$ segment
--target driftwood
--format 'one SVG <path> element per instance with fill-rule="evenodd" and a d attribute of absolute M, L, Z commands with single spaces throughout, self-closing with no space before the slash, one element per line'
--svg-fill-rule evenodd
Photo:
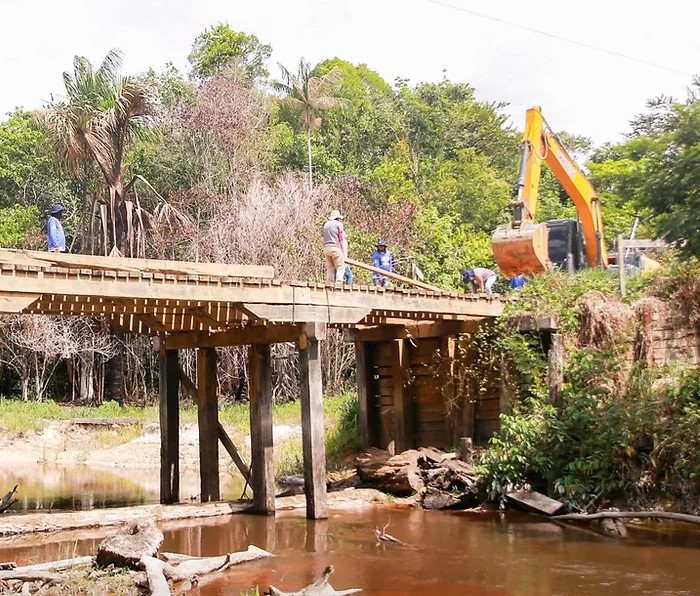
<path fill-rule="evenodd" d="M 0 501 L 0 513 L 2 513 L 11 507 L 15 503 L 16 503 L 18 499 L 14 497 L 18 487 L 16 484 L 13 489 L 6 494 Z"/>
<path fill-rule="evenodd" d="M 20 568 L 13 570 L 0 572 L 0 582 L 9 581 L 36 582 L 36 581 L 51 584 L 60 583 L 65 580 L 65 576 L 59 573 L 55 573 L 44 571 L 27 571 Z"/>
<path fill-rule="evenodd" d="M 642 518 L 666 519 L 696 524 L 700 524 L 700 516 L 669 512 L 639 511 L 641 512 L 617 511 L 602 511 L 594 514 L 588 514 L 578 513 L 559 515 L 552 517 L 558 521 L 591 521 L 603 519 Z"/>
<path fill-rule="evenodd" d="M 292 592 L 284 592 L 271 585 L 264 594 L 270 596 L 342 596 L 356 593 L 362 590 L 358 588 L 336 591 L 329 583 L 330 576 L 334 571 L 333 566 L 327 566 L 320 578 L 313 583 L 298 591 Z"/>
<path fill-rule="evenodd" d="M 390 522 L 388 522 L 381 530 L 375 526 L 375 535 L 378 542 L 389 542 L 404 545 L 406 544 L 390 534 L 386 533 L 386 530 Z"/>
<path fill-rule="evenodd" d="M 164 537 L 161 531 L 151 522 L 131 524 L 127 529 L 103 540 L 98 549 L 96 560 L 98 565 L 105 567 L 111 564 L 121 567 L 134 567 L 143 556 L 155 556 L 163 542 Z"/>
<path fill-rule="evenodd" d="M 159 554 L 164 560 L 149 556 L 142 556 L 137 566 L 144 570 L 146 574 L 138 574 L 133 578 L 136 585 L 148 587 L 154 595 L 159 596 L 170 592 L 160 592 L 164 583 L 170 590 L 168 582 L 176 583 L 189 580 L 191 586 L 198 583 L 198 577 L 226 569 L 230 567 L 241 563 L 271 556 L 269 552 L 252 545 L 250 545 L 246 551 L 236 552 L 214 557 L 197 557 L 176 553 L 165 552 Z"/>
<path fill-rule="evenodd" d="M 170 596 L 171 590 L 165 575 L 165 568 L 168 564 L 153 557 L 147 556 L 142 556 L 139 561 L 139 566 L 145 570 L 147 578 L 148 587 L 152 596 Z"/>

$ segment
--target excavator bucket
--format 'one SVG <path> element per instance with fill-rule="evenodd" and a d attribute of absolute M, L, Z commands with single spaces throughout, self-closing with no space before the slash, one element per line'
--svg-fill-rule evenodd
<path fill-rule="evenodd" d="M 496 229 L 492 237 L 492 249 L 495 260 L 502 274 L 506 277 L 522 274 L 530 275 L 544 272 L 552 268 L 548 253 L 548 230 L 546 224 L 534 224 L 521 222 L 519 226 L 509 225 Z"/>

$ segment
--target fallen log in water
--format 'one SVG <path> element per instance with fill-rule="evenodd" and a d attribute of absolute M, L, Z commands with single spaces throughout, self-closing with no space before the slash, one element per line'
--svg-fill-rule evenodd
<path fill-rule="evenodd" d="M 189 581 L 191 586 L 198 583 L 198 578 L 219 571 L 223 571 L 231 566 L 258 559 L 273 556 L 269 552 L 250 544 L 246 551 L 230 553 L 213 557 L 197 557 L 176 553 L 165 552 L 159 554 L 164 560 L 143 556 L 137 565 L 146 572 L 135 575 L 134 580 L 136 585 L 150 588 L 153 594 L 161 594 L 153 590 L 161 590 L 163 581 L 175 583 Z"/>
<path fill-rule="evenodd" d="M 4 512 L 15 503 L 17 502 L 17 498 L 14 497 L 18 487 L 17 483 L 13 489 L 8 492 L 0 501 L 0 513 Z"/>
<path fill-rule="evenodd" d="M 696 524 L 700 524 L 700 516 L 670 512 L 642 511 L 638 512 L 622 511 L 602 511 L 593 514 L 575 513 L 554 516 L 552 519 L 559 521 L 591 521 L 603 519 L 643 518 L 662 519 L 666 519 Z"/>
<path fill-rule="evenodd" d="M 417 450 L 409 450 L 393 456 L 388 451 L 372 448 L 357 457 L 357 471 L 359 476 L 364 484 L 398 496 L 409 496 L 415 492 L 420 492 L 424 487 L 419 468 L 418 461 L 422 456 Z"/>
<path fill-rule="evenodd" d="M 337 591 L 329 583 L 330 576 L 334 571 L 333 566 L 327 566 L 320 578 L 313 583 L 298 591 L 292 592 L 284 592 L 273 586 L 269 586 L 264 595 L 273 596 L 342 596 L 361 592 L 361 588 L 355 588 Z"/>

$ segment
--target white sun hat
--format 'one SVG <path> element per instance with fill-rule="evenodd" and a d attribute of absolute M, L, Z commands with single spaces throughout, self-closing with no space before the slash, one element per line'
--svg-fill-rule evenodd
<path fill-rule="evenodd" d="M 329 219 L 328 217 L 329 221 L 331 220 L 342 219 L 345 217 L 338 211 L 340 210 L 333 210 L 330 214 Z"/>

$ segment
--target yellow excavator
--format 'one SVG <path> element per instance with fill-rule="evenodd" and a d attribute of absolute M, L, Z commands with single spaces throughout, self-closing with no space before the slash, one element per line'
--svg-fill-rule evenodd
<path fill-rule="evenodd" d="M 527 111 L 524 135 L 521 144 L 521 154 L 517 200 L 512 204 L 514 213 L 512 222 L 506 226 L 497 228 L 492 237 L 492 248 L 495 260 L 502 274 L 507 277 L 522 274 L 529 275 L 544 272 L 556 267 L 573 272 L 587 266 L 608 267 L 608 261 L 604 240 L 599 198 L 593 186 L 568 153 L 542 116 L 540 107 L 533 107 Z M 538 224 L 534 223 L 542 162 L 546 162 L 575 205 L 579 219 L 553 220 Z"/>

